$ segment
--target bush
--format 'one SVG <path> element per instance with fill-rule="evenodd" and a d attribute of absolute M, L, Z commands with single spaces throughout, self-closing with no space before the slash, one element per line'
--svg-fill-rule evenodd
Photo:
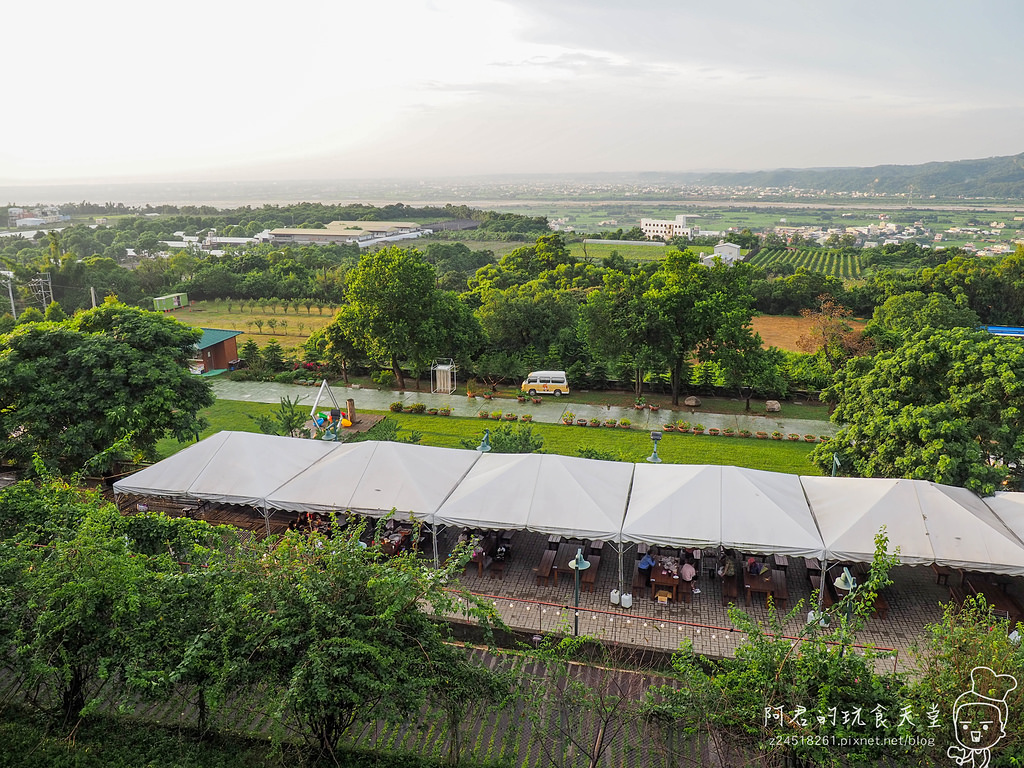
<path fill-rule="evenodd" d="M 297 371 L 286 371 L 274 375 L 273 382 L 285 384 L 294 383 L 297 379 Z"/>
<path fill-rule="evenodd" d="M 426 405 L 422 403 L 413 403 L 408 407 L 408 412 L 414 414 L 423 414 L 426 410 Z"/>
<path fill-rule="evenodd" d="M 395 380 L 395 376 L 393 372 L 389 370 L 382 370 L 371 375 L 371 380 L 380 387 L 386 389 L 390 389 L 394 384 Z"/>

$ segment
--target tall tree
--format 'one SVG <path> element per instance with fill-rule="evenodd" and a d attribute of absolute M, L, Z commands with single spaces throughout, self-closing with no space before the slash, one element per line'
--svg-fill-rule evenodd
<path fill-rule="evenodd" d="M 0 339 L 0 430 L 9 437 L 0 445 L 0 458 L 26 464 L 36 452 L 48 463 L 67 469 L 75 469 L 128 435 L 131 448 L 151 457 L 156 442 L 169 430 L 181 438 L 197 433 L 203 427 L 198 411 L 214 403 L 208 382 L 189 373 L 187 362 L 192 356 L 201 332 L 162 314 L 132 308 L 108 299 L 104 304 L 59 323 L 25 323 Z"/>
<path fill-rule="evenodd" d="M 1024 469 L 1019 465 L 1024 449 L 1024 349 L 1017 340 L 993 336 L 983 331 L 959 328 L 950 330 L 926 329 L 896 349 L 879 353 L 873 359 L 859 358 L 850 361 L 826 396 L 839 400 L 832 419 L 842 427 L 834 438 L 814 449 L 813 460 L 824 469 L 830 468 L 837 450 L 853 474 L 869 477 L 908 477 L 967 487 L 985 495 L 1004 488 L 1019 489 Z"/>

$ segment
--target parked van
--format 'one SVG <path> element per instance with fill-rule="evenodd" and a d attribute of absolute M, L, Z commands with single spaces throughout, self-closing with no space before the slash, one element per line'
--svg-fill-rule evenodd
<path fill-rule="evenodd" d="M 565 371 L 536 371 L 528 374 L 528 378 L 522 382 L 521 389 L 531 396 L 535 396 L 539 394 L 552 394 L 559 398 L 562 394 L 568 394 L 569 390 Z"/>

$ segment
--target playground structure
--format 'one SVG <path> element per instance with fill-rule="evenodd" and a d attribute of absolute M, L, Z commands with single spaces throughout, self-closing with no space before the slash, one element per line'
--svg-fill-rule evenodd
<path fill-rule="evenodd" d="M 343 411 L 330 388 L 326 379 L 323 379 L 310 413 L 314 428 L 319 439 L 336 442 L 339 438 L 338 431 L 339 427 L 347 428 L 353 426 L 354 416 L 354 402 L 351 398 L 347 402 L 347 409 Z M 333 406 L 329 411 L 318 411 L 319 404 L 326 393 Z"/>

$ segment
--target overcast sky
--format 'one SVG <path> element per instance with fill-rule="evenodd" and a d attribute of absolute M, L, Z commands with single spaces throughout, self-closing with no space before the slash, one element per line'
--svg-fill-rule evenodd
<path fill-rule="evenodd" d="M 1024 151 L 1024 45 L 1024 3 L 1019 0 L 713 0 L 326 0 L 232 2 L 187 0 L 161 5 L 115 0 L 54 0 L 7 15 L 0 62 L 7 84 L 0 119 L 0 184 L 59 181 L 403 178 L 549 172 L 730 170 L 916 163 L 1014 154 Z"/>

